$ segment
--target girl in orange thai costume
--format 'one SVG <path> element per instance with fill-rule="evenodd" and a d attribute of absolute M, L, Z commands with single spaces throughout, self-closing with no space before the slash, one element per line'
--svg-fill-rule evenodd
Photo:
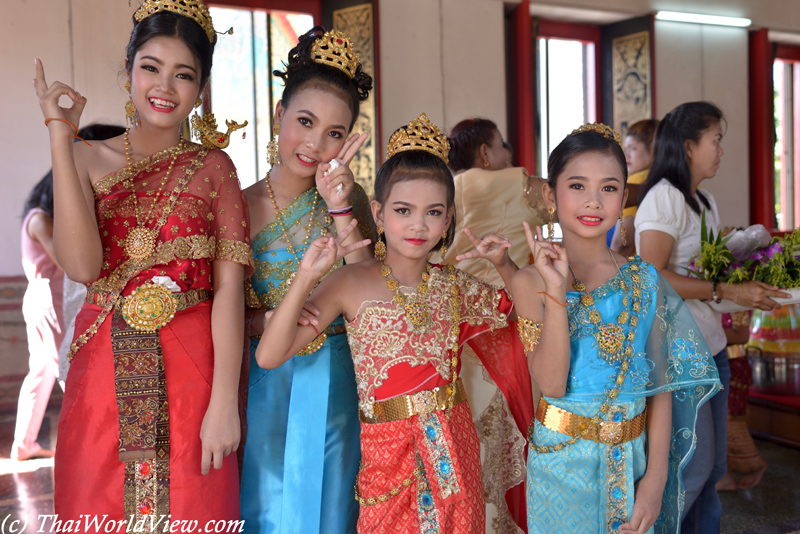
<path fill-rule="evenodd" d="M 459 374 L 462 345 L 468 342 L 482 358 L 503 392 L 512 399 L 522 426 L 533 411 L 525 396 L 530 394 L 523 356 L 507 321 L 514 318 L 513 305 L 506 294 L 451 266 L 433 266 L 426 261 L 431 250 L 448 245 L 455 224 L 453 179 L 446 164 L 449 147 L 446 137 L 424 115 L 395 132 L 388 145 L 387 160 L 377 174 L 372 212 L 379 229 L 374 260 L 347 265 L 327 275 L 336 260 L 369 242 L 363 241 L 343 246 L 348 232 L 340 232 L 339 238 L 319 238 L 310 245 L 286 295 L 268 322 L 255 357 L 260 366 L 273 369 L 320 335 L 319 331 L 340 315 L 344 316 L 355 367 L 358 388 L 362 463 L 355 490 L 360 506 L 358 532 L 419 532 L 476 533 L 485 531 L 485 512 L 478 439 Z M 506 282 L 518 268 L 507 257 L 508 240 L 490 233 L 481 240 L 474 238 L 476 248 L 469 257 L 483 257 L 495 264 Z M 297 326 L 298 318 L 310 292 L 310 299 L 319 310 L 318 325 Z"/>
<path fill-rule="evenodd" d="M 246 206 L 232 161 L 217 146 L 227 146 L 228 136 L 214 131 L 212 122 L 193 121 L 205 145 L 183 141 L 179 126 L 195 106 L 208 79 L 216 37 L 207 8 L 198 0 L 146 1 L 134 14 L 134 27 L 127 51 L 126 65 L 131 97 L 125 109 L 133 126 L 122 136 L 88 146 L 71 141 L 87 99 L 60 82 L 46 84 L 43 66 L 38 60 L 35 87 L 50 132 L 56 207 L 60 222 L 55 229 L 56 254 L 70 278 L 89 285 L 87 300 L 76 320 L 76 336 L 70 351 L 71 364 L 59 425 L 55 464 L 55 511 L 63 522 L 98 516 L 102 522 L 85 530 L 109 529 L 106 523 L 124 521 L 127 529 L 167 529 L 171 520 L 209 521 L 239 519 L 236 456 L 227 457 L 239 444 L 237 389 L 242 349 L 243 309 L 242 284 L 251 264 Z M 58 107 L 58 98 L 66 94 L 74 103 L 70 109 Z"/>

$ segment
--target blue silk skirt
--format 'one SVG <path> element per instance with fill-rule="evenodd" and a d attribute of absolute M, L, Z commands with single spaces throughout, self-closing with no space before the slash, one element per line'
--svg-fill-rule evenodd
<path fill-rule="evenodd" d="M 346 335 L 342 334 L 328 338 L 321 349 L 314 354 L 294 357 L 277 369 L 267 370 L 259 368 L 254 357 L 258 339 L 252 339 L 247 416 L 248 427 L 244 455 L 241 488 L 241 518 L 245 521 L 244 531 L 248 533 L 311 533 L 342 534 L 355 532 L 358 515 L 358 504 L 354 497 L 354 488 L 360 461 L 359 426 L 355 374 Z"/>

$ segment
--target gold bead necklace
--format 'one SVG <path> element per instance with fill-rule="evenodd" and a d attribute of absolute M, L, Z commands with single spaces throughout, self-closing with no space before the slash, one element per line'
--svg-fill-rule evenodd
<path fill-rule="evenodd" d="M 274 193 L 271 187 L 270 180 L 271 168 L 265 178 L 265 183 L 275 214 L 275 219 L 278 223 L 281 229 L 284 238 L 287 243 L 287 251 L 294 257 L 295 263 L 295 267 L 293 272 L 286 280 L 281 283 L 284 291 L 287 290 L 294 278 L 301 262 L 292 244 L 276 202 Z M 306 234 L 302 247 L 307 248 L 313 228 L 314 216 L 318 202 L 321 198 L 316 187 L 314 187 L 314 192 L 311 210 L 310 209 L 309 220 L 306 229 Z M 327 235 L 327 226 L 323 225 L 321 232 L 323 236 Z"/>
<path fill-rule="evenodd" d="M 155 195 L 155 199 L 149 209 L 146 217 L 142 218 L 142 212 L 133 180 L 133 166 L 128 127 L 124 134 L 125 152 L 127 164 L 127 179 L 123 185 L 131 189 L 135 207 L 136 226 L 129 230 L 124 241 L 124 252 L 132 259 L 141 260 L 150 256 L 155 250 L 160 224 L 153 228 L 148 228 L 147 225 L 150 221 L 155 207 L 160 200 L 163 189 L 168 181 L 175 163 L 184 146 L 184 142 L 181 138 L 165 174 Z M 144 194 L 152 195 L 152 192 Z"/>
<path fill-rule="evenodd" d="M 386 280 L 386 285 L 393 295 L 393 299 L 398 305 L 404 307 L 407 316 L 415 329 L 424 329 L 428 327 L 430 323 L 430 310 L 424 298 L 428 290 L 428 282 L 430 274 L 431 264 L 426 262 L 426 270 L 422 273 L 420 281 L 417 286 L 417 294 L 410 297 L 399 291 L 399 282 L 392 275 L 391 267 L 384 262 L 381 262 L 380 272 Z"/>

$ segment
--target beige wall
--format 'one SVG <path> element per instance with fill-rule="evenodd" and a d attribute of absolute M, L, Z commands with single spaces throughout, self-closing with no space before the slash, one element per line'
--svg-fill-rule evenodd
<path fill-rule="evenodd" d="M 124 1 L 92 0 L 3 0 L 5 20 L 10 21 L 0 36 L 0 52 L 4 69 L 7 74 L 0 111 L 0 144 L 5 164 L 0 182 L 3 192 L 0 196 L 0 241 L 2 248 L 0 259 L 0 276 L 22 275 L 19 252 L 20 214 L 28 192 L 50 167 L 49 144 L 48 136 L 33 88 L 34 58 L 42 58 L 48 83 L 57 80 L 73 86 L 89 99 L 81 124 L 103 121 L 121 124 L 124 119 L 123 105 L 126 99 L 118 75 L 123 66 L 125 46 L 132 26 L 131 17 L 134 8 Z"/>
<path fill-rule="evenodd" d="M 447 130 L 463 119 L 477 116 L 494 120 L 502 133 L 506 135 L 506 105 L 503 1 L 499 0 L 379 0 L 381 120 L 382 140 L 387 142 L 393 131 L 425 111 L 434 123 Z"/>
<path fill-rule="evenodd" d="M 800 32 L 800 3 L 796 0 L 632 0 L 549 0 L 539 1 L 531 0 L 538 5 L 613 11 L 624 14 L 639 15 L 661 10 L 676 11 L 714 15 L 746 17 L 751 19 L 755 28 L 767 28 L 792 32 Z"/>
<path fill-rule="evenodd" d="M 703 187 L 713 194 L 717 202 L 723 226 L 749 226 L 748 63 L 748 33 L 747 29 L 670 22 L 656 21 L 655 32 L 656 84 L 656 115 L 659 119 L 679 104 L 690 101 L 703 100 L 711 101 L 721 108 L 727 119 L 727 129 L 723 142 L 724 156 L 716 177 L 703 183 Z"/>

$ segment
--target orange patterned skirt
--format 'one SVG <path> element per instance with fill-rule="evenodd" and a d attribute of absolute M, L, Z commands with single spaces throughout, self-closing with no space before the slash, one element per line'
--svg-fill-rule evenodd
<path fill-rule="evenodd" d="M 480 446 L 468 402 L 463 402 L 450 410 L 417 415 L 404 420 L 382 423 L 361 423 L 362 468 L 358 478 L 359 495 L 364 499 L 387 497 L 374 504 L 361 504 L 358 524 L 358 534 L 379 533 L 455 533 L 468 534 L 485 532 L 485 504 L 481 477 Z M 394 489 L 400 489 L 399 493 L 392 495 Z"/>

